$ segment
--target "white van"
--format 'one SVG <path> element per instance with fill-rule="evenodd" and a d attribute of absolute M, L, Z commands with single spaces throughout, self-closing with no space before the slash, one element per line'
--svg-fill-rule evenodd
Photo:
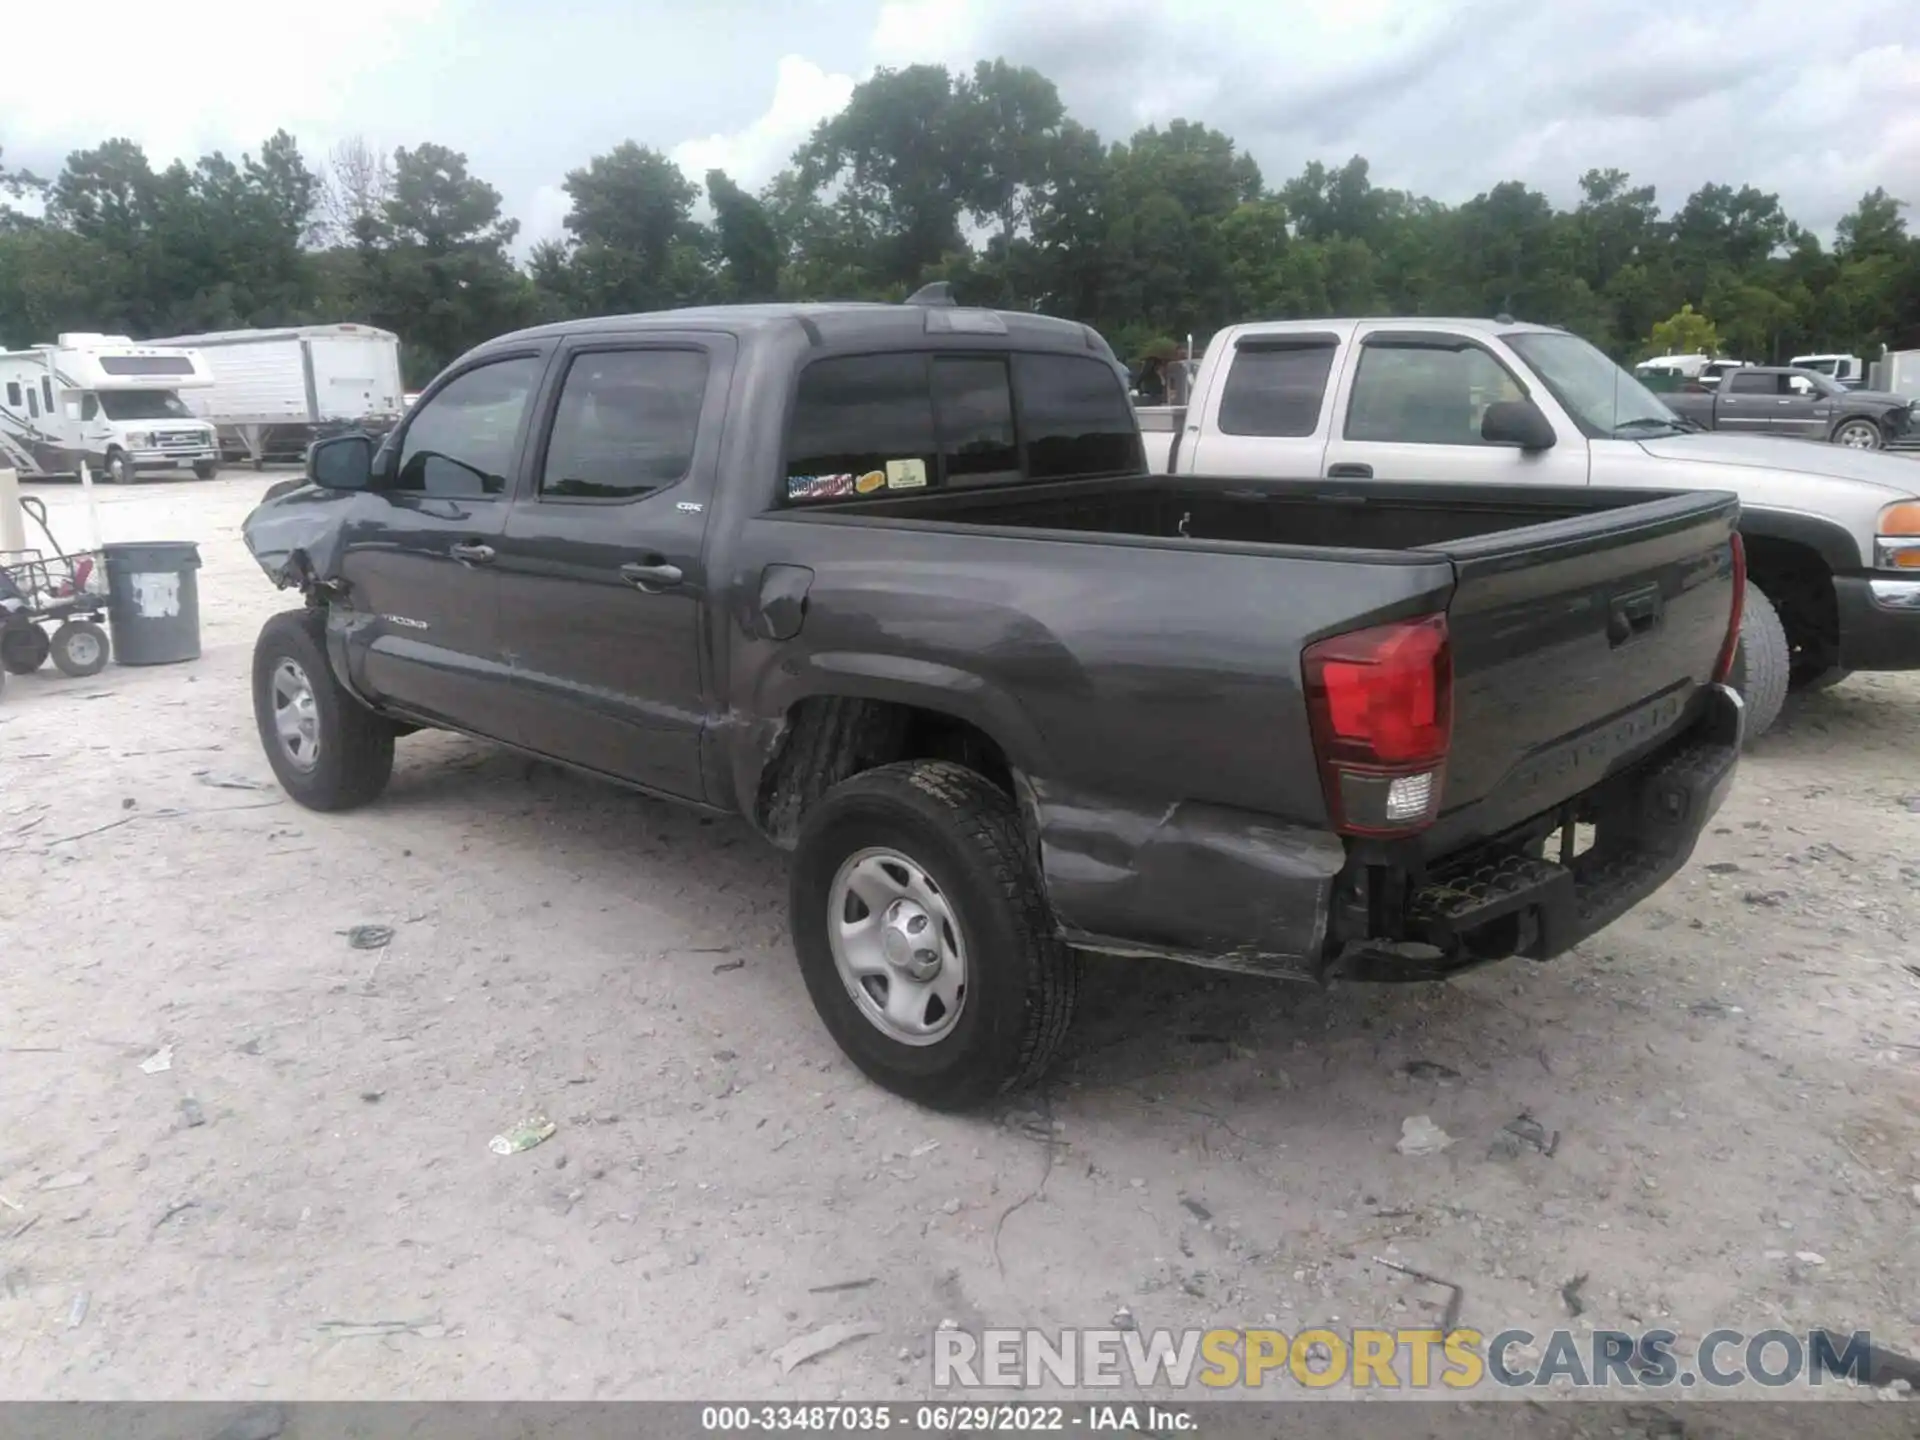
<path fill-rule="evenodd" d="M 212 377 L 203 359 L 190 350 L 134 344 L 127 336 L 69 332 L 52 345 L 0 353 L 0 463 L 30 476 L 77 474 L 82 460 L 112 483 L 129 483 L 141 472 L 188 469 L 201 478 L 210 478 L 218 467 L 219 453 L 214 427 L 194 417 L 179 392 L 209 386 Z"/>
<path fill-rule="evenodd" d="M 1848 388 L 1861 388 L 1865 382 L 1866 366 L 1860 357 L 1846 354 L 1810 354 L 1792 357 L 1788 363 L 1791 367 L 1812 370 L 1826 375 Z"/>

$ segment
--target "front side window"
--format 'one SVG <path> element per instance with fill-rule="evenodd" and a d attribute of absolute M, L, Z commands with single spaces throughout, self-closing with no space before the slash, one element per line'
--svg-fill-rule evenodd
<path fill-rule="evenodd" d="M 639 350 L 580 354 L 569 364 L 542 472 L 540 491 L 543 497 L 629 499 L 669 486 L 683 478 L 691 467 L 708 377 L 708 356 L 699 350 Z"/>
<path fill-rule="evenodd" d="M 1586 340 L 1572 334 L 1540 331 L 1508 334 L 1503 337 L 1588 437 L 1642 437 L 1660 432 L 1679 433 L 1685 429 L 1657 396 Z"/>
<path fill-rule="evenodd" d="M 1218 423 L 1222 433 L 1243 436 L 1304 438 L 1316 432 L 1336 346 L 1324 343 L 1311 345 L 1243 344 L 1235 353 L 1223 388 Z"/>
<path fill-rule="evenodd" d="M 1364 344 L 1349 403 L 1345 437 L 1357 441 L 1457 445 L 1484 445 L 1479 424 L 1488 404 L 1523 398 L 1511 376 L 1490 355 L 1476 347 L 1442 348 L 1410 345 Z"/>
<path fill-rule="evenodd" d="M 520 431 L 541 366 L 540 358 L 528 356 L 488 363 L 459 375 L 416 410 L 403 438 L 398 468 L 388 490 L 465 499 L 502 495 L 508 490 Z"/>
<path fill-rule="evenodd" d="M 87 393 L 82 396 L 81 405 L 81 417 L 83 421 L 92 421 L 98 418 L 100 411 L 100 404 L 97 396 L 92 393 Z"/>

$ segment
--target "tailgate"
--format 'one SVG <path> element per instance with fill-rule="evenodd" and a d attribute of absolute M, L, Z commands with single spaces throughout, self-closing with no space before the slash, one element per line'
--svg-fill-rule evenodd
<path fill-rule="evenodd" d="M 1645 753 L 1695 712 L 1723 648 L 1734 602 L 1731 538 L 1740 512 L 1736 496 L 1707 491 L 1642 501 L 1550 523 L 1434 546 L 1455 562 L 1456 590 L 1447 610 L 1454 665 L 1454 714 L 1441 819 L 1424 837 L 1427 854 L 1438 854 L 1520 823 L 1580 793 Z"/>

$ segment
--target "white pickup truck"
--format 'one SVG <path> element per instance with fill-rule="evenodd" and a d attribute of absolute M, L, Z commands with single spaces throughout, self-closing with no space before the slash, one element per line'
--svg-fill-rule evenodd
<path fill-rule="evenodd" d="M 1750 583 L 1734 680 L 1747 699 L 1750 737 L 1764 732 L 1776 719 L 1788 689 L 1821 690 L 1853 672 L 1920 669 L 1920 461 L 1787 438 L 1701 432 L 1590 343 L 1561 329 L 1502 320 L 1396 318 L 1251 323 L 1217 333 L 1198 368 L 1188 406 L 1138 409 L 1150 468 L 1183 476 L 1325 478 L 1329 491 L 1364 503 L 1368 481 L 1710 489 L 1737 493 Z"/>

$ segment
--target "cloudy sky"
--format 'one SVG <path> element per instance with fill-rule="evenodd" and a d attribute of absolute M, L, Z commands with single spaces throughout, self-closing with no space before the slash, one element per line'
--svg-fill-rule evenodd
<path fill-rule="evenodd" d="M 806 133 L 876 67 L 1000 57 L 1035 66 L 1057 82 L 1072 114 L 1110 139 L 1182 115 L 1231 133 L 1277 182 L 1310 160 L 1368 156 L 1377 182 L 1458 202 L 1505 178 L 1521 178 L 1566 204 L 1585 168 L 1617 166 L 1656 186 L 1668 206 L 1705 181 L 1751 182 L 1781 194 L 1791 215 L 1823 231 L 1874 185 L 1920 204 L 1920 2 L 1901 0 L 1334 0 L 677 0 L 564 0 L 546 6 L 513 0 L 88 0 L 83 27 L 60 5 L 10 6 L 0 78 L 0 142 L 8 162 L 51 173 L 68 150 L 116 134 L 139 140 L 156 160 L 251 148 L 278 126 L 294 132 L 312 159 L 353 134 L 387 147 L 431 139 L 465 151 L 533 239 L 557 233 L 566 205 L 557 183 L 569 168 L 629 137 L 670 152 L 696 180 L 714 164 L 755 188 L 780 168 Z"/>

